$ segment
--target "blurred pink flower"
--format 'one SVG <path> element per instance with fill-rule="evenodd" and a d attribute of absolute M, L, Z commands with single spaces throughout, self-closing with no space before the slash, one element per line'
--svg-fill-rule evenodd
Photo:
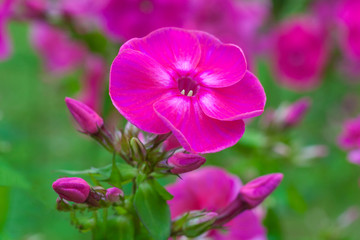
<path fill-rule="evenodd" d="M 37 22 L 32 25 L 30 38 L 33 46 L 43 59 L 44 64 L 47 70 L 54 74 L 62 75 L 72 70 L 81 64 L 84 60 L 87 53 L 86 48 L 79 43 L 69 38 L 66 33 L 61 31 L 61 30 L 47 24 L 45 23 Z"/>
<path fill-rule="evenodd" d="M 114 0 L 110 0 L 102 10 L 101 12 L 102 18 L 102 25 L 108 34 L 118 40 L 127 40 L 134 37 L 142 37 L 154 30 L 161 27 L 182 27 L 185 20 L 189 5 L 189 0 Z"/>
<path fill-rule="evenodd" d="M 276 80 L 282 85 L 293 90 L 300 91 L 312 90 L 320 84 L 323 71 L 327 60 L 328 54 L 327 34 L 325 29 L 319 21 L 315 18 L 307 16 L 303 16 L 285 20 L 275 31 L 273 42 L 273 62 L 275 70 L 277 76 Z"/>
<path fill-rule="evenodd" d="M 102 8 L 107 5 L 110 0 L 58 0 L 56 3 L 58 10 L 66 14 L 76 16 L 87 15 L 91 15 L 95 16 L 95 14 L 98 14 L 101 9 Z"/>
<path fill-rule="evenodd" d="M 18 5 L 17 6 L 17 11 L 23 16 L 21 17 L 29 18 L 33 18 L 44 17 L 49 9 L 51 8 L 51 1 L 47 0 L 17 0 Z"/>
<path fill-rule="evenodd" d="M 9 57 L 12 51 L 12 46 L 11 41 L 9 35 L 7 31 L 7 24 L 8 20 L 11 15 L 12 8 L 14 4 L 15 0 L 5 0 L 0 3 L 0 61 L 4 60 Z"/>
<path fill-rule="evenodd" d="M 357 150 L 352 150 L 348 155 L 348 160 L 352 163 L 359 165 L 360 165 L 360 149 L 355 149 Z"/>
<path fill-rule="evenodd" d="M 308 111 L 311 105 L 311 99 L 305 97 L 298 100 L 292 104 L 287 107 L 284 112 L 284 122 L 285 126 L 290 127 L 298 125 L 302 120 Z"/>
<path fill-rule="evenodd" d="M 280 129 L 294 127 L 300 123 L 303 119 L 307 113 L 311 105 L 311 99 L 307 97 L 304 97 L 291 104 L 284 103 L 278 108 L 276 110 L 272 109 L 267 109 L 264 114 L 262 118 L 262 123 L 266 128 L 270 127 L 274 127 Z"/>
<path fill-rule="evenodd" d="M 360 115 L 356 118 L 347 120 L 343 125 L 343 129 L 339 137 L 338 138 L 338 143 L 341 147 L 345 149 L 349 149 L 360 148 Z"/>
<path fill-rule="evenodd" d="M 241 182 L 239 178 L 229 174 L 220 168 L 212 167 L 206 167 L 199 170 L 181 175 L 182 180 L 180 179 L 175 183 L 167 187 L 167 189 L 174 197 L 172 200 L 168 201 L 170 207 L 172 220 L 173 219 L 189 211 L 196 210 L 203 210 L 217 212 L 229 205 L 236 197 L 240 191 L 241 187 Z M 216 230 L 210 230 L 205 236 L 215 240 L 241 239 L 244 240 L 261 240 L 266 239 L 265 229 L 261 223 L 261 219 L 251 210 L 246 210 L 225 225 L 228 230 L 227 232 Z"/>
<path fill-rule="evenodd" d="M 190 31 L 174 28 L 165 28 L 153 32 L 144 38 L 130 40 L 122 46 L 112 65 L 110 75 L 110 95 L 114 105 L 125 118 L 142 130 L 163 135 L 171 130 L 180 143 L 187 151 L 200 153 L 217 152 L 233 145 L 240 139 L 244 131 L 244 123 L 242 119 L 258 116 L 263 112 L 266 98 L 263 88 L 257 78 L 251 73 L 247 71 L 246 61 L 242 51 L 239 47 L 231 44 L 222 44 L 218 39 L 204 32 Z"/>
<path fill-rule="evenodd" d="M 359 16 L 360 8 L 360 0 L 343 0 L 337 5 L 335 18 L 336 26 L 338 31 L 336 35 L 342 51 L 344 58 L 342 65 L 342 69 L 347 75 L 352 76 L 358 77 L 360 74 L 359 66 L 360 68 L 360 14 Z"/>
<path fill-rule="evenodd" d="M 253 53 L 257 51 L 260 45 L 260 39 L 259 35 L 260 29 L 264 24 L 270 13 L 270 2 L 266 0 L 251 0 L 253 1 L 242 0 L 238 1 L 234 0 L 193 0 L 192 3 L 191 14 L 186 23 L 187 28 L 205 31 L 217 36 L 221 41 L 236 44 L 242 47 L 242 48 L 246 54 L 247 58 L 252 57 Z"/>
<path fill-rule="evenodd" d="M 101 113 L 102 109 L 103 100 L 106 77 L 108 70 L 108 68 L 104 59 L 98 56 L 91 55 L 86 59 L 85 66 L 85 71 L 84 76 L 82 82 L 82 88 L 79 97 L 80 101 L 87 105 L 89 107 L 95 110 L 96 112 Z"/>
<path fill-rule="evenodd" d="M 337 12 L 337 26 L 340 32 L 338 36 L 340 42 L 340 46 L 342 49 L 346 58 L 354 60 L 360 61 L 360 13 L 359 15 L 360 9 L 360 0 L 344 0 L 338 5 Z"/>

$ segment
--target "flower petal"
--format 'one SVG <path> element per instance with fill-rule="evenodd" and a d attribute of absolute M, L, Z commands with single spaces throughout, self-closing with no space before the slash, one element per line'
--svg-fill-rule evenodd
<path fill-rule="evenodd" d="M 171 218 L 174 219 L 179 216 L 189 211 L 201 209 L 196 198 L 191 191 L 187 188 L 187 184 L 183 181 L 181 182 L 179 181 L 175 183 L 167 186 L 166 189 L 170 194 L 174 196 L 175 197 L 167 202 L 169 205 L 171 214 Z"/>
<path fill-rule="evenodd" d="M 169 130 L 163 122 L 153 110 L 153 104 L 159 100 L 172 94 L 172 88 L 177 89 L 176 84 L 171 78 L 166 70 L 157 62 L 145 54 L 129 49 L 120 53 L 115 59 L 111 67 L 110 78 L 110 96 L 114 105 L 125 118 L 142 130 L 154 133 L 161 134 L 168 132 Z"/>
<path fill-rule="evenodd" d="M 209 117 L 205 115 L 195 97 L 188 97 L 180 95 L 176 96 L 172 96 L 157 102 L 154 104 L 154 108 L 159 117 L 162 119 L 171 130 L 180 143 L 187 151 L 199 153 L 207 153 L 220 151 L 235 144 L 240 139 L 244 132 L 245 129 L 243 120 L 231 121 L 220 121 Z"/>
<path fill-rule="evenodd" d="M 2 16 L 0 16 L 0 61 L 4 60 L 10 56 L 12 49 L 12 45 L 9 36 L 7 32 L 5 20 L 2 19 Z"/>
<path fill-rule="evenodd" d="M 157 61 L 166 68 L 185 72 L 195 69 L 200 59 L 201 52 L 198 40 L 195 35 L 188 31 L 176 28 L 162 28 L 155 31 L 143 38 L 134 38 L 123 45 L 120 49 L 121 52 L 129 48 L 146 54 Z"/>
<path fill-rule="evenodd" d="M 194 33 L 198 38 L 201 48 L 201 59 L 197 67 L 199 82 L 204 86 L 215 88 L 218 88 L 230 86 L 236 83 L 242 79 L 247 69 L 247 65 L 245 57 L 243 52 L 238 46 L 231 44 L 222 44 L 219 40 L 212 36 L 203 32 L 198 32 L 194 31 Z"/>
<path fill-rule="evenodd" d="M 262 224 L 260 219 L 252 210 L 247 210 L 239 215 L 231 221 L 225 225 L 229 230 L 229 231 L 225 233 L 217 231 L 217 236 L 213 239 L 220 240 L 234 239 L 255 240 L 266 240 L 266 230 Z"/>
<path fill-rule="evenodd" d="M 258 116 L 263 112 L 266 100 L 266 96 L 263 88 L 258 79 L 251 73 L 247 72 L 241 81 L 229 87 L 223 88 L 208 88 L 204 87 L 200 88 L 198 93 L 199 99 L 199 103 L 202 109 L 207 116 L 220 120 L 231 121 L 246 118 Z"/>

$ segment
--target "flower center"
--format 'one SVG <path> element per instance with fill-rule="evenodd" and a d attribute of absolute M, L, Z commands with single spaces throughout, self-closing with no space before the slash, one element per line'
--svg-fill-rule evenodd
<path fill-rule="evenodd" d="M 178 88 L 181 94 L 189 97 L 194 96 L 197 94 L 199 87 L 199 85 L 190 77 L 186 76 L 184 77 L 180 77 L 178 80 Z"/>

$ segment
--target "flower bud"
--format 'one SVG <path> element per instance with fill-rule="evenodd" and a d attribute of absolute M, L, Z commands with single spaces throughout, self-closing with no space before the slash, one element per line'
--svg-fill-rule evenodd
<path fill-rule="evenodd" d="M 95 134 L 99 132 L 99 128 L 101 128 L 102 127 L 104 123 L 102 118 L 93 110 L 83 103 L 74 99 L 73 99 L 66 97 L 65 100 L 67 106 L 70 112 L 75 120 L 83 131 L 88 134 Z"/>
<path fill-rule="evenodd" d="M 171 172 L 171 173 L 176 174 L 186 173 L 187 172 L 192 171 L 198 168 L 205 163 L 206 159 L 203 157 L 199 155 L 195 154 L 175 153 L 174 155 L 169 158 L 167 162 L 170 167 L 172 167 Z"/>
<path fill-rule="evenodd" d="M 198 236 L 207 231 L 211 228 L 214 223 L 215 222 L 218 215 L 216 212 L 202 212 L 192 211 L 194 212 L 190 212 L 188 218 L 187 222 L 184 223 L 182 230 L 185 236 L 190 237 L 190 238 Z"/>
<path fill-rule="evenodd" d="M 120 200 L 120 196 L 123 197 L 124 195 L 123 191 L 121 189 L 115 187 L 107 189 L 106 194 L 106 199 L 110 202 L 116 202 Z"/>
<path fill-rule="evenodd" d="M 255 207 L 264 201 L 266 197 L 267 197 L 275 190 L 282 180 L 283 178 L 283 174 L 279 173 L 273 173 L 275 174 L 270 174 L 262 176 L 251 181 L 244 186 L 240 189 L 240 194 L 242 198 L 242 200 L 250 207 L 248 208 L 253 208 Z"/>
<path fill-rule="evenodd" d="M 146 149 L 145 147 L 138 138 L 132 137 L 130 140 L 130 146 L 132 154 L 133 159 L 141 162 L 145 160 L 146 153 Z"/>
<path fill-rule="evenodd" d="M 311 104 L 311 100 L 308 98 L 302 98 L 289 106 L 286 108 L 284 118 L 284 124 L 286 127 L 290 127 L 295 126 L 300 123 L 300 122 L 304 117 L 308 110 Z"/>
<path fill-rule="evenodd" d="M 55 181 L 52 186 L 54 190 L 60 197 L 61 198 L 66 199 L 66 200 L 78 203 L 82 203 L 86 201 L 89 195 L 90 191 L 90 187 L 86 181 L 80 178 L 74 177 L 70 177 L 66 178 L 61 178 Z"/>

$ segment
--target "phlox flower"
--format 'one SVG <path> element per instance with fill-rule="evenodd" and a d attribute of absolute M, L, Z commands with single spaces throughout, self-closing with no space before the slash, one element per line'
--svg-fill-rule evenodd
<path fill-rule="evenodd" d="M 239 178 L 229 174 L 225 171 L 216 167 L 206 167 L 199 170 L 181 175 L 181 178 L 174 184 L 167 186 L 167 190 L 175 197 L 168 202 L 170 208 L 172 220 L 188 211 L 197 210 L 204 210 L 216 212 L 224 208 L 235 199 L 240 190 L 242 185 Z M 246 210 L 225 225 L 226 231 L 216 230 L 212 230 L 205 234 L 204 239 L 225 240 L 241 239 L 242 240 L 262 240 L 266 239 L 266 229 L 261 225 L 261 220 L 255 211 L 251 210 Z"/>
<path fill-rule="evenodd" d="M 7 24 L 8 20 L 11 15 L 12 6 L 13 6 L 15 1 L 13 0 L 5 0 L 0 3 L 0 61 L 4 60 L 10 56 L 12 50 L 12 46 L 10 38 L 7 31 Z"/>
<path fill-rule="evenodd" d="M 321 23 L 315 18 L 307 16 L 303 16 L 285 20 L 275 31 L 273 41 L 273 50 L 272 57 L 274 58 L 273 62 L 278 82 L 282 85 L 293 90 L 300 91 L 309 90 L 313 89 L 319 85 L 321 81 L 321 74 L 322 74 L 327 60 L 328 52 L 326 33 L 325 29 Z"/>
<path fill-rule="evenodd" d="M 102 9 L 100 13 L 102 25 L 106 33 L 116 39 L 121 40 L 127 40 L 134 37 L 142 37 L 154 30 L 161 27 L 182 27 L 188 11 L 189 4 L 189 0 L 120 0 L 108 0 Z"/>
<path fill-rule="evenodd" d="M 180 143 L 187 151 L 201 153 L 214 152 L 222 150 L 233 145 L 240 139 L 244 132 L 244 123 L 242 119 L 258 116 L 263 112 L 266 97 L 262 86 L 257 78 L 248 71 L 245 56 L 240 48 L 231 44 L 224 44 L 214 37 L 204 32 L 184 30 L 175 28 L 164 28 L 153 32 L 144 38 L 132 39 L 122 46 L 112 65 L 110 75 L 110 94 L 113 104 L 124 117 L 139 128 L 145 131 L 158 134 L 164 134 L 171 131 Z"/>
<path fill-rule="evenodd" d="M 336 12 L 334 17 L 337 30 L 337 34 L 336 34 L 339 44 L 341 50 L 344 57 L 342 64 L 342 69 L 347 75 L 352 76 L 356 78 L 360 75 L 360 69 L 359 71 L 360 63 L 360 14 L 359 16 L 360 8 L 360 0 L 342 0 L 337 5 Z"/>
<path fill-rule="evenodd" d="M 339 37 L 340 46 L 346 58 L 354 60 L 360 61 L 360 17 L 359 13 L 360 11 L 360 0 L 344 0 L 337 6 L 337 26 L 339 30 L 338 39 Z"/>
<path fill-rule="evenodd" d="M 360 148 L 360 116 L 357 117 L 353 119 L 350 119 L 344 122 L 342 131 L 338 138 L 338 143 L 341 147 L 345 149 L 349 149 Z"/>
<path fill-rule="evenodd" d="M 105 80 L 107 75 L 107 68 L 106 63 L 104 59 L 98 56 L 94 55 L 89 55 L 85 62 L 84 71 L 85 69 L 84 75 L 82 81 L 82 88 L 78 98 L 85 104 L 97 112 L 101 112 L 102 110 Z"/>
<path fill-rule="evenodd" d="M 193 0 L 190 12 L 191 16 L 187 20 L 185 26 L 190 29 L 195 29 L 207 32 L 216 36 L 223 42 L 236 44 L 242 47 L 248 58 L 253 56 L 255 52 L 259 49 L 261 36 L 259 36 L 260 29 L 264 24 L 270 14 L 270 5 L 268 0 L 253 0 L 249 1 L 245 0 Z"/>
<path fill-rule="evenodd" d="M 86 48 L 79 43 L 70 39 L 66 34 L 60 30 L 45 23 L 37 22 L 32 25 L 31 30 L 30 36 L 32 44 L 37 52 L 38 52 L 44 61 L 45 68 L 52 73 L 57 74 L 62 74 L 72 70 L 80 64 L 82 63 L 86 55 Z"/>

